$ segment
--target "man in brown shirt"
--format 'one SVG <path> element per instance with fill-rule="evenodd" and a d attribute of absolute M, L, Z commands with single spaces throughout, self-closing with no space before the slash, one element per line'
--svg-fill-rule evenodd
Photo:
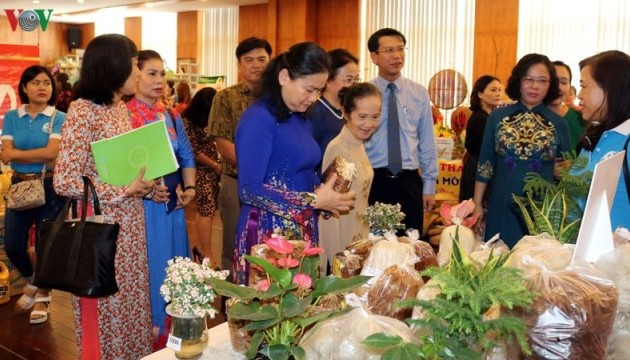
<path fill-rule="evenodd" d="M 267 40 L 251 37 L 240 42 L 236 49 L 236 53 L 240 82 L 221 91 L 215 95 L 209 118 L 209 122 L 207 132 L 216 138 L 217 148 L 222 157 L 223 161 L 221 180 L 221 188 L 218 198 L 218 203 L 223 225 L 223 235 L 222 268 L 232 271 L 237 224 L 241 206 L 238 193 L 236 157 L 234 142 L 234 137 L 238 122 L 242 114 L 254 101 L 259 93 L 261 79 L 272 52 L 271 46 Z"/>

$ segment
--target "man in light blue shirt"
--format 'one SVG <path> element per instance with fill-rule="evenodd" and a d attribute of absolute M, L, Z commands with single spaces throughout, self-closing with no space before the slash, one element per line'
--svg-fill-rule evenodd
<path fill-rule="evenodd" d="M 371 35 L 368 41 L 368 47 L 373 63 L 379 68 L 379 76 L 371 81 L 381 90 L 383 97 L 383 105 L 381 114 L 381 125 L 365 145 L 367 153 L 375 173 L 369 199 L 370 204 L 377 202 L 393 204 L 400 203 L 403 211 L 406 215 L 404 222 L 406 228 L 415 228 L 422 231 L 423 211 L 431 211 L 435 203 L 435 191 L 438 169 L 432 117 L 428 92 L 423 86 L 402 76 L 401 71 L 404 65 L 406 40 L 403 34 L 393 28 L 383 28 Z"/>

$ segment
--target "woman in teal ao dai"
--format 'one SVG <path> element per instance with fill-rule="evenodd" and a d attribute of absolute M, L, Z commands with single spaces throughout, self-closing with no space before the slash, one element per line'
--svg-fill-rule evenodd
<path fill-rule="evenodd" d="M 484 189 L 490 184 L 491 192 L 486 220 L 484 240 L 488 240 L 499 232 L 501 238 L 511 249 L 527 232 L 526 225 L 511 195 L 523 196 L 524 176 L 529 172 L 536 172 L 549 181 L 554 181 L 554 172 L 556 160 L 562 157 L 562 152 L 570 150 L 568 128 L 563 119 L 548 109 L 545 105 L 558 97 L 559 89 L 554 67 L 546 56 L 538 54 L 530 54 L 523 57 L 514 68 L 508 82 L 506 92 L 510 98 L 519 100 L 514 104 L 491 112 L 485 127 L 477 171 L 474 198 L 476 210 L 480 212 Z"/>

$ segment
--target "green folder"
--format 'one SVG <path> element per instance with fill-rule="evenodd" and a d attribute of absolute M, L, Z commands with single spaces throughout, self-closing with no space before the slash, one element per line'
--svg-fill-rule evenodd
<path fill-rule="evenodd" d="M 121 186 L 130 184 L 133 179 L 137 176 L 142 166 L 146 166 L 145 179 L 155 179 L 178 170 L 179 166 L 168 135 L 164 121 L 157 121 L 123 134 L 91 143 L 91 147 L 99 176 L 104 183 Z"/>

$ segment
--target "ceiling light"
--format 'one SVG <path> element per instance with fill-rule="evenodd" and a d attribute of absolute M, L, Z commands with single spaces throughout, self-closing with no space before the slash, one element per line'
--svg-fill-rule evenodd
<path fill-rule="evenodd" d="M 38 4 L 41 2 L 38 0 L 33 0 L 32 3 L 34 4 Z"/>
<path fill-rule="evenodd" d="M 147 4 L 146 2 L 145 7 L 149 8 L 153 8 L 154 6 L 154 4 L 150 2 L 148 3 Z"/>
<path fill-rule="evenodd" d="M 84 3 L 84 0 L 77 0 L 77 3 L 82 4 Z"/>

